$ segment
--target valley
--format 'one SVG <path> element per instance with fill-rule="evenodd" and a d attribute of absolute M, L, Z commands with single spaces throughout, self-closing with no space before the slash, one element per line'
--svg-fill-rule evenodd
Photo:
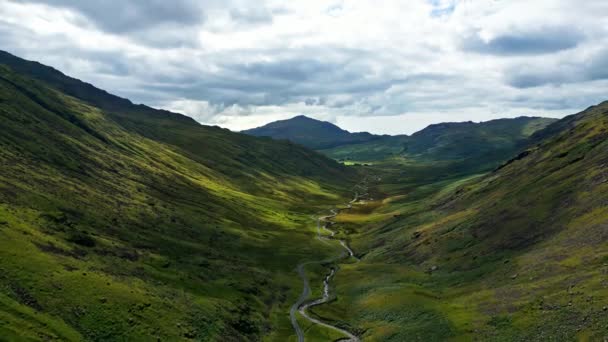
<path fill-rule="evenodd" d="M 608 225 L 608 102 L 560 120 L 533 117 L 432 125 L 412 135 L 389 136 L 347 132 L 332 124 L 301 116 L 242 133 L 200 124 L 184 115 L 132 103 L 46 66 L 0 52 L 0 340 L 51 341 L 163 340 L 238 341 L 595 341 L 605 338 L 608 319 Z"/>
<path fill-rule="evenodd" d="M 605 334 L 606 308 L 608 293 L 605 279 L 607 252 L 605 202 L 606 122 L 608 106 L 604 103 L 569 117 L 534 136 L 532 144 L 517 156 L 488 172 L 450 176 L 444 174 L 441 166 L 425 166 L 424 177 L 415 177 L 418 166 L 385 162 L 366 167 L 383 176 L 370 190 L 371 199 L 336 217 L 339 234 L 348 234 L 352 246 L 362 259 L 360 263 L 344 265 L 335 278 L 337 298 L 334 302 L 313 308 L 312 313 L 326 321 L 354 328 L 364 340 L 400 341 L 407 340 L 495 340 L 500 341 L 541 340 L 562 341 L 571 340 L 590 341 L 601 340 Z"/>
<path fill-rule="evenodd" d="M 135 105 L 115 97 L 103 102 L 112 107 L 98 108 L 88 102 L 110 95 L 97 89 L 78 85 L 71 89 L 89 89 L 87 94 L 59 92 L 48 83 L 31 77 L 42 74 L 67 83 L 76 82 L 49 68 L 12 58 L 10 63 L 20 63 L 33 74 L 17 73 L 6 67 L 0 67 L 0 124 L 2 128 L 0 158 L 3 167 L 0 176 L 0 254 L 1 266 L 0 336 L 8 339 L 59 340 L 159 339 L 164 340 L 188 339 L 236 341 L 265 339 L 281 341 L 294 334 L 287 313 L 301 291 L 301 283 L 293 268 L 310 254 L 322 259 L 332 257 L 337 249 L 316 239 L 316 228 L 310 215 L 347 200 L 358 174 L 314 152 L 289 143 L 275 143 L 201 125 L 182 116 Z M 314 270 L 310 280 L 321 285 L 325 270 Z"/>
<path fill-rule="evenodd" d="M 370 176 L 366 175 L 362 181 L 356 184 L 353 188 L 355 192 L 354 198 L 343 208 L 335 209 L 331 209 L 331 215 L 318 217 L 317 220 L 317 238 L 322 241 L 326 242 L 331 241 L 338 241 L 340 245 L 344 250 L 340 255 L 334 258 L 320 261 L 309 261 L 301 263 L 297 266 L 297 271 L 303 282 L 303 291 L 297 302 L 292 307 L 290 313 L 290 318 L 299 342 L 305 341 L 305 335 L 297 320 L 296 311 L 309 321 L 313 323 L 338 332 L 348 337 L 349 341 L 356 342 L 360 340 L 351 333 L 338 327 L 330 325 L 308 315 L 307 310 L 316 306 L 328 303 L 332 297 L 330 293 L 330 282 L 335 276 L 337 272 L 337 266 L 332 265 L 353 257 L 358 263 L 360 260 L 354 253 L 345 240 L 334 240 L 335 232 L 327 227 L 335 222 L 329 220 L 335 218 L 342 211 L 352 209 L 353 205 L 363 198 L 367 196 Z M 305 267 L 312 264 L 330 265 L 329 272 L 323 280 L 323 290 L 321 299 L 309 300 L 311 292 L 310 284 L 305 271 Z M 330 233 L 330 237 L 326 237 L 321 234 L 321 227 L 326 231 Z M 359 191 L 364 192 L 359 195 Z"/>

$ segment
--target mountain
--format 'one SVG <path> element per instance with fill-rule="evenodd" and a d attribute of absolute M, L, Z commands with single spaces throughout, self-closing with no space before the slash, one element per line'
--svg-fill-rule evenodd
<path fill-rule="evenodd" d="M 403 153 L 414 156 L 423 156 L 438 159 L 459 159 L 473 157 L 482 158 L 486 157 L 491 158 L 490 154 L 497 155 L 507 155 L 524 146 L 531 135 L 557 120 L 548 118 L 530 117 L 520 117 L 512 119 L 499 119 L 478 123 L 468 122 L 435 124 L 413 134 Z"/>
<path fill-rule="evenodd" d="M 608 219 L 602 215 L 604 202 L 608 195 L 604 192 L 606 175 L 604 168 L 608 157 L 608 101 L 576 115 L 561 120 L 538 132 L 538 136 L 546 136 L 543 140 L 525 150 L 482 178 L 462 185 L 448 196 L 440 198 L 434 204 L 436 210 L 451 213 L 467 211 L 468 223 L 457 229 L 459 233 L 468 232 L 459 238 L 448 233 L 444 238 L 453 241 L 460 239 L 469 239 L 467 246 L 469 252 L 474 246 L 486 249 L 479 254 L 496 253 L 498 249 L 519 250 L 535 244 L 541 240 L 553 237 L 570 228 L 568 224 L 581 219 Z M 582 223 L 587 221 L 582 220 L 569 235 L 587 233 L 594 227 Z M 446 225 L 442 229 L 450 229 Z"/>
<path fill-rule="evenodd" d="M 555 119 L 532 117 L 521 117 L 512 119 L 501 119 L 478 123 L 468 122 L 434 124 L 410 136 L 385 136 L 375 141 L 358 144 L 344 145 L 321 151 L 334 159 L 366 161 L 375 161 L 397 156 L 403 156 L 428 160 L 457 160 L 472 159 L 494 165 L 515 153 L 525 145 L 532 134 L 537 131 L 556 121 Z"/>
<path fill-rule="evenodd" d="M 286 139 L 313 148 L 334 159 L 342 162 L 363 164 L 374 163 L 397 164 L 397 167 L 403 169 L 405 164 L 411 164 L 414 160 L 416 165 L 434 168 L 438 171 L 432 174 L 441 177 L 451 177 L 455 174 L 472 174 L 492 170 L 538 139 L 533 134 L 553 123 L 556 119 L 533 117 L 521 117 L 510 119 L 501 119 L 478 123 L 468 122 L 435 124 L 411 135 L 382 136 L 365 133 L 350 133 L 330 123 L 320 121 L 301 116 L 287 120 L 274 122 L 262 127 L 242 132 L 257 136 L 267 136 L 277 139 Z M 437 168 L 440 164 L 444 168 L 441 173 Z"/>
<path fill-rule="evenodd" d="M 2 53 L 0 59 L 0 334 L 2 340 L 177 340 L 181 339 L 243 341 L 266 339 L 286 340 L 292 333 L 287 313 L 300 294 L 302 284 L 292 269 L 310 254 L 329 259 L 336 250 L 314 239 L 315 229 L 310 215 L 351 196 L 349 189 L 358 177 L 357 172 L 300 145 L 249 136 L 214 127 L 202 126 L 186 116 L 135 104 L 40 64 Z"/>
<path fill-rule="evenodd" d="M 512 119 L 501 119 L 478 123 L 468 122 L 434 124 L 410 136 L 404 135 L 391 136 L 385 135 L 373 135 L 369 133 L 351 133 L 333 124 L 309 118 L 305 116 L 298 116 L 291 119 L 273 122 L 261 127 L 243 131 L 243 133 L 256 136 L 262 136 L 288 140 L 317 150 L 337 160 L 345 161 L 370 162 L 379 161 L 398 156 L 427 160 L 440 161 L 468 160 L 472 162 L 483 162 L 486 169 L 491 169 L 515 154 L 528 143 L 532 135 L 539 130 L 556 121 L 555 119 L 535 117 L 520 117 Z"/>
<path fill-rule="evenodd" d="M 270 137 L 276 139 L 284 139 L 315 149 L 326 149 L 341 145 L 359 143 L 373 141 L 381 137 L 366 132 L 362 133 L 351 133 L 331 123 L 310 118 L 301 115 L 287 120 L 275 121 L 264 126 L 248 130 L 242 131 L 242 133 L 262 137 Z"/>
<path fill-rule="evenodd" d="M 275 132 L 294 130 L 306 140 L 305 130 L 334 147 L 318 149 L 333 158 L 361 165 L 346 166 L 294 142 L 257 137 L 199 124 L 186 116 L 133 103 L 43 65 L 0 52 L 0 340 L 135 340 L 290 341 L 295 335 L 289 313 L 295 303 L 308 303 L 308 315 L 328 325 L 314 324 L 295 313 L 307 340 L 340 340 L 344 329 L 366 340 L 395 341 L 536 341 L 603 340 L 606 332 L 608 253 L 608 101 L 561 120 L 525 117 L 477 123 L 441 123 L 409 136 L 380 136 L 342 131 L 337 126 L 302 117 L 287 120 L 287 129 L 275 123 Z M 326 232 L 313 219 L 331 210 Z M 302 300 L 302 287 L 311 294 Z"/>
<path fill-rule="evenodd" d="M 560 120 L 535 133 L 531 145 L 493 171 L 483 175 L 433 183 L 412 184 L 411 175 L 383 170 L 383 178 L 371 195 L 383 200 L 371 202 L 339 218 L 354 240 L 350 244 L 363 255 L 366 264 L 341 271 L 343 281 L 336 291 L 346 294 L 338 303 L 315 311 L 319 317 L 342 320 L 343 324 L 361 329 L 364 338 L 372 340 L 470 340 L 531 341 L 602 340 L 605 336 L 608 293 L 605 278 L 608 256 L 608 172 L 608 101 Z"/>

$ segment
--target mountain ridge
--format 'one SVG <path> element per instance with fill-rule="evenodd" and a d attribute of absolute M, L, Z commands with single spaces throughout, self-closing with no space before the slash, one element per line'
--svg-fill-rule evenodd
<path fill-rule="evenodd" d="M 336 160 L 343 162 L 364 164 L 385 162 L 395 158 L 407 163 L 407 160 L 415 160 L 425 163 L 439 163 L 445 165 L 446 173 L 455 171 L 469 173 L 490 171 L 519 153 L 529 145 L 534 143 L 533 135 L 558 120 L 549 118 L 525 116 L 513 118 L 497 119 L 476 123 L 471 121 L 465 122 L 449 122 L 433 124 L 411 135 L 375 135 L 368 133 L 351 133 L 332 124 L 303 116 L 274 122 L 253 130 L 242 131 L 244 133 L 271 137 L 277 139 L 286 139 L 315 149 Z M 320 137 L 325 140 L 319 144 Z M 363 136 L 363 141 L 356 139 Z M 322 146 L 333 146 L 328 149 Z"/>
<path fill-rule="evenodd" d="M 121 101 L 108 106 L 94 107 L 96 91 L 67 94 L 48 83 L 0 63 L 0 293 L 0 340 L 179 340 L 186 339 L 243 341 L 260 340 L 271 328 L 276 340 L 286 340 L 291 333 L 287 312 L 300 293 L 299 279 L 291 274 L 295 266 L 311 253 L 327 259 L 336 251 L 316 240 L 311 215 L 329 205 L 344 201 L 351 196 L 349 188 L 358 176 L 357 172 L 300 145 L 249 136 L 214 127 L 203 126 L 188 118 Z M 32 65 L 23 60 L 26 71 Z"/>
<path fill-rule="evenodd" d="M 599 340 L 604 339 L 608 296 L 605 278 L 608 255 L 608 171 L 608 101 L 579 112 L 538 131 L 536 138 L 500 168 L 477 174 L 466 173 L 460 176 L 450 167 L 452 179 L 426 176 L 443 170 L 434 163 L 375 165 L 367 167 L 383 175 L 372 192 L 374 200 L 338 217 L 338 222 L 351 232 L 351 245 L 355 251 L 363 251 L 366 264 L 341 271 L 344 279 L 337 290 L 351 295 L 316 311 L 319 316 L 339 319 L 337 313 L 348 316 L 349 325 L 368 331 L 364 336 L 372 340 L 408 340 L 417 335 L 432 341 L 459 340 L 550 341 Z"/>
<path fill-rule="evenodd" d="M 165 110 L 152 108 L 143 104 L 136 104 L 128 99 L 112 94 L 89 83 L 67 75 L 53 67 L 45 65 L 36 61 L 32 61 L 20 58 L 6 51 L 0 50 L 0 63 L 10 67 L 16 72 L 26 75 L 46 83 L 65 93 L 73 96 L 89 103 L 94 106 L 110 111 L 128 108 L 132 109 L 136 108 L 141 111 L 145 111 L 149 114 L 157 113 L 175 117 L 190 123 L 198 123 L 193 119 L 185 115 Z"/>
<path fill-rule="evenodd" d="M 372 141 L 381 137 L 367 132 L 358 132 L 352 133 L 326 121 L 317 120 L 303 115 L 299 115 L 289 119 L 276 121 L 272 122 L 260 127 L 241 131 L 242 133 L 257 136 L 264 136 L 279 139 L 285 139 L 315 149 L 323 149 L 351 143 L 358 143 Z"/>
<path fill-rule="evenodd" d="M 334 125 L 306 117 L 284 120 L 289 124 L 303 122 L 308 130 L 320 129 L 325 144 L 335 143 L 332 133 L 348 143 L 316 151 L 290 141 L 261 138 L 202 125 L 184 116 L 135 104 L 95 88 L 80 89 L 80 81 L 13 56 L 9 58 L 16 68 L 2 64 L 0 57 L 0 336 L 9 340 L 161 340 L 284 341 L 294 337 L 288 314 L 300 297 L 302 283 L 294 267 L 305 264 L 312 299 L 328 289 L 340 299 L 307 308 L 309 315 L 367 340 L 400 340 L 420 337 L 429 340 L 600 340 L 604 337 L 608 296 L 605 277 L 608 260 L 608 101 L 560 120 L 530 117 L 432 125 L 410 136 L 355 135 Z M 355 256 L 350 262 L 314 264 L 310 260 L 335 260 L 337 250 L 331 246 L 333 237 Z M 333 340 L 341 338 L 317 325 L 304 328 L 306 339 Z M 332 215 L 319 217 L 332 227 L 325 233 L 311 219 L 330 208 Z M 349 168 L 335 159 L 357 164 Z"/>

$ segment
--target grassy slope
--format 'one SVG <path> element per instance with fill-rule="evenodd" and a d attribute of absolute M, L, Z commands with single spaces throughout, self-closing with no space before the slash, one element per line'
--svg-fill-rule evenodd
<path fill-rule="evenodd" d="M 0 50 L 0 64 L 5 64 L 21 75 L 41 81 L 65 94 L 78 99 L 85 103 L 102 110 L 107 117 L 125 129 L 150 139 L 178 148 L 180 154 L 210 167 L 230 177 L 247 176 L 251 172 L 245 172 L 247 164 L 253 163 L 256 168 L 262 168 L 265 173 L 278 175 L 285 173 L 312 178 L 319 180 L 326 179 L 330 181 L 340 179 L 340 175 L 336 175 L 335 164 L 308 151 L 285 143 L 275 144 L 269 139 L 255 139 L 243 134 L 233 133 L 228 130 L 217 127 L 203 126 L 195 122 L 192 118 L 179 114 L 151 108 L 144 105 L 135 105 L 128 100 L 108 93 L 89 84 L 65 75 L 56 69 L 35 62 L 24 60 Z M 298 158 L 292 158 L 295 151 Z M 284 146 L 279 151 L 278 146 Z M 345 168 L 338 171 L 343 172 Z"/>
<path fill-rule="evenodd" d="M 386 199 L 358 206 L 356 211 L 341 216 L 342 228 L 359 234 L 352 242 L 353 248 L 366 256 L 360 264 L 343 267 L 337 278 L 338 292 L 343 294 L 332 304 L 316 310 L 320 316 L 338 320 L 347 316 L 349 324 L 360 329 L 367 340 L 464 340 L 529 341 L 600 340 L 606 336 L 608 293 L 605 275 L 608 270 L 608 212 L 606 208 L 608 197 L 608 152 L 608 103 L 604 103 L 559 122 L 538 134 L 545 138 L 497 171 L 484 175 L 417 183 L 415 179 L 396 172 L 385 172 L 374 196 Z"/>
<path fill-rule="evenodd" d="M 79 83 L 36 65 L 35 71 L 45 70 L 58 79 L 45 81 L 57 86 L 58 82 L 75 83 L 62 89 L 83 99 L 71 97 L 0 65 L 0 267 L 0 336 L 11 338 L 75 340 L 150 339 L 257 340 L 261 338 L 282 341 L 292 334 L 287 315 L 289 305 L 294 301 L 302 287 L 293 269 L 301 259 L 331 256 L 336 251 L 312 238 L 315 230 L 309 215 L 339 201 L 353 173 L 324 157 L 290 143 L 254 138 L 215 128 L 201 126 L 187 118 L 141 106 L 136 106 L 109 95 L 105 100 L 98 89 L 84 87 L 90 92 L 78 94 Z M 103 104 L 101 109 L 90 104 L 96 101 Z"/>
<path fill-rule="evenodd" d="M 513 119 L 502 119 L 479 123 L 466 122 L 460 123 L 447 123 L 432 125 L 410 136 L 387 136 L 375 141 L 359 144 L 345 145 L 321 151 L 334 159 L 364 162 L 376 162 L 388 159 L 403 158 L 413 160 L 417 163 L 449 163 L 450 169 L 459 168 L 475 169 L 479 171 L 486 171 L 492 169 L 524 147 L 533 133 L 552 123 L 554 119 L 521 117 Z"/>
<path fill-rule="evenodd" d="M 293 339 L 286 312 L 301 290 L 293 266 L 303 258 L 320 259 L 334 255 L 336 250 L 313 239 L 312 213 L 345 200 L 339 197 L 353 174 L 322 157 L 291 144 L 258 139 L 196 124 L 187 117 L 136 105 L 66 77 L 49 68 L 11 59 L 13 67 L 58 89 L 61 93 L 0 67 L 0 242 L 0 336 L 10 339 L 113 339 L 188 338 L 234 340 L 261 339 L 281 341 Z M 606 225 L 606 104 L 553 125 L 532 137 L 541 144 L 494 173 L 483 176 L 475 173 L 495 166 L 499 158 L 481 166 L 476 157 L 464 161 L 449 143 L 428 139 L 436 158 L 404 157 L 384 159 L 371 170 L 381 178 L 371 195 L 376 199 L 340 216 L 342 237 L 351 236 L 354 249 L 365 256 L 360 264 L 343 265 L 336 279 L 338 297 L 334 303 L 312 310 L 321 317 L 357 328 L 367 340 L 535 340 L 600 339 L 606 321 L 603 306 L 608 305 L 603 273 L 607 272 Z M 325 268 L 310 268 L 311 284 L 320 284 Z M 312 326 L 306 336 L 324 338 L 332 333 Z M 534 129 L 516 130 L 528 137 Z M 498 141 L 490 145 L 514 147 Z"/>
<path fill-rule="evenodd" d="M 384 136 L 376 140 L 368 142 L 351 144 L 346 144 L 330 148 L 318 150 L 332 158 L 343 161 L 364 162 L 371 162 L 395 156 L 401 155 L 406 147 L 407 143 L 412 138 L 409 136 L 402 135 L 398 136 Z"/>

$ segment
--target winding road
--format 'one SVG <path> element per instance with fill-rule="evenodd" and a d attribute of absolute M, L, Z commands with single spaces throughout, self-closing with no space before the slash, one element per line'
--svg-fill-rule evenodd
<path fill-rule="evenodd" d="M 336 331 L 348 337 L 348 339 L 343 341 L 359 342 L 360 340 L 357 336 L 350 332 L 341 328 L 321 321 L 310 316 L 307 311 L 309 308 L 326 303 L 331 299 L 330 290 L 330 282 L 337 272 L 337 268 L 331 267 L 323 282 L 323 297 L 306 302 L 311 293 L 310 284 L 305 272 L 305 266 L 311 264 L 324 264 L 333 263 L 350 257 L 354 258 L 357 262 L 361 260 L 354 255 L 354 251 L 350 248 L 345 240 L 338 240 L 344 251 L 338 256 L 332 259 L 320 261 L 310 261 L 299 264 L 296 269 L 303 283 L 303 290 L 299 298 L 292 306 L 290 310 L 290 317 L 292 325 L 297 336 L 298 342 L 305 342 L 304 332 L 297 321 L 297 311 L 305 318 L 311 322 Z M 347 204 L 346 208 L 342 209 L 335 208 L 330 211 L 332 215 L 322 216 L 317 218 L 317 238 L 326 241 L 329 239 L 321 235 L 321 224 L 323 229 L 329 232 L 332 239 L 335 235 L 335 231 L 328 228 L 332 224 L 329 220 L 337 216 L 341 210 L 346 210 L 351 209 L 353 204 L 359 200 L 359 193 L 355 192 L 354 199 Z M 362 182 L 366 182 L 365 178 Z"/>

